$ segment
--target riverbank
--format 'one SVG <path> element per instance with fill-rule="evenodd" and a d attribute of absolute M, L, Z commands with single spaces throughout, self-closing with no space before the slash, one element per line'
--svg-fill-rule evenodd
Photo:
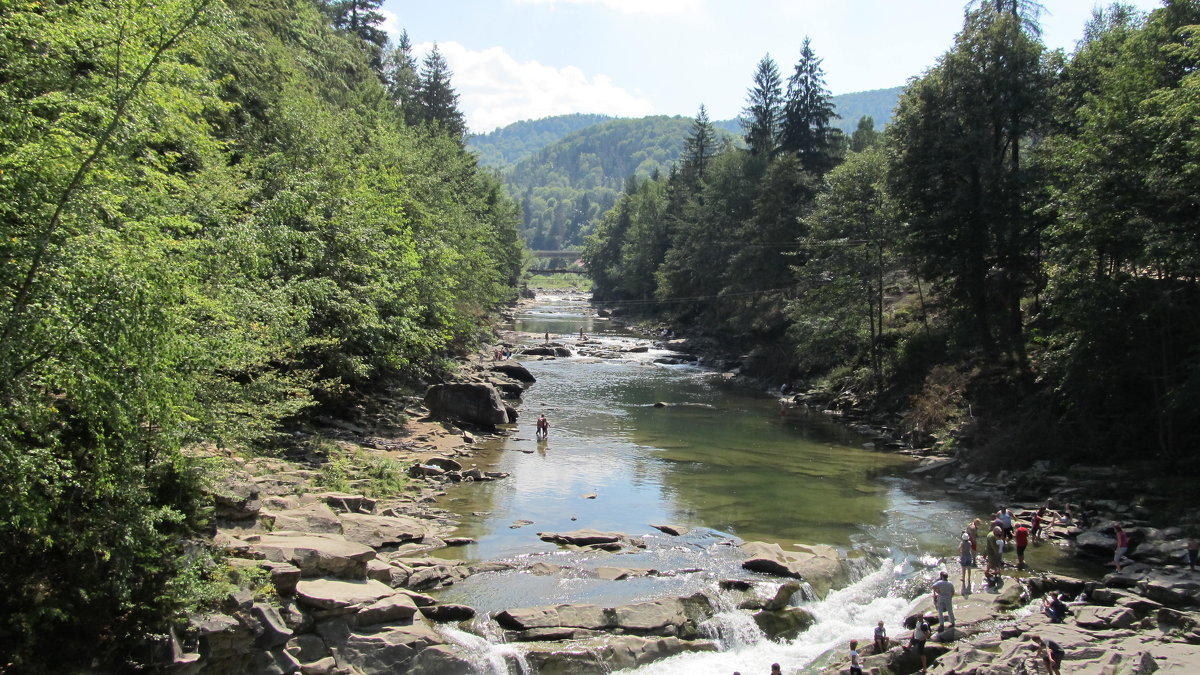
<path fill-rule="evenodd" d="M 571 461 L 571 432 L 589 434 L 584 418 L 554 429 L 549 449 L 504 426 L 510 467 L 525 467 L 509 479 L 476 453 L 489 437 L 425 419 L 422 400 L 405 399 L 402 408 L 421 417 L 424 433 L 382 434 L 358 421 L 331 425 L 346 452 L 403 456 L 413 474 L 401 495 L 376 496 L 320 488 L 321 456 L 308 466 L 261 460 L 243 463 L 247 488 L 243 500 L 227 493 L 219 542 L 235 559 L 234 568 L 278 593 L 230 599 L 231 613 L 206 619 L 190 634 L 192 650 L 179 650 L 179 658 L 209 665 L 252 657 L 272 666 L 261 672 L 528 672 L 593 672 L 596 667 L 653 669 L 647 672 L 707 672 L 717 663 L 748 669 L 766 657 L 785 662 L 787 673 L 836 645 L 829 636 L 854 635 L 856 597 L 868 597 L 879 618 L 900 616 L 907 597 L 926 582 L 937 562 L 900 577 L 875 554 L 850 559 L 829 548 L 738 545 L 736 539 L 694 525 L 715 523 L 711 516 L 695 515 L 684 522 L 659 521 L 654 533 L 597 529 L 607 509 L 620 508 L 621 495 L 568 487 L 565 504 L 580 517 L 529 512 L 538 529 L 517 522 L 501 528 L 522 541 L 547 541 L 534 555 L 496 557 L 463 533 L 476 531 L 479 518 L 512 518 L 479 513 L 473 495 L 529 480 L 555 455 Z M 681 367 L 655 361 L 676 358 L 650 350 L 648 341 L 623 342 L 572 335 L 582 320 L 559 321 L 558 341 L 574 355 L 570 358 L 532 357 L 492 362 L 489 349 L 463 365 L 462 384 L 524 391 L 507 373 L 493 371 L 538 358 L 538 373 L 547 375 L 528 400 L 544 402 L 559 395 L 553 378 L 598 377 L 619 360 L 638 358 L 640 377 Z M 692 426 L 723 414 L 714 408 L 646 404 L 630 409 L 648 420 L 677 417 Z M 545 330 L 504 334 L 513 350 L 543 347 Z M 725 469 L 713 477 L 730 492 L 743 480 Z M 569 601 L 545 602 L 557 589 L 575 589 Z M 601 591 L 598 602 L 580 601 L 579 588 Z M 639 400 L 677 403 L 672 394 L 654 393 Z M 604 333 L 602 317 L 588 317 L 589 332 Z M 539 498 L 560 511 L 547 483 Z M 787 585 L 792 577 L 802 577 L 812 589 Z M 670 552 L 691 549 L 696 553 L 682 560 Z M 773 644 L 794 645 L 775 657 Z M 699 668 L 675 662 L 698 658 Z M 829 611 L 843 617 L 830 624 Z M 787 484 L 776 472 L 771 482 Z M 370 488 L 367 481 L 346 488 Z"/>

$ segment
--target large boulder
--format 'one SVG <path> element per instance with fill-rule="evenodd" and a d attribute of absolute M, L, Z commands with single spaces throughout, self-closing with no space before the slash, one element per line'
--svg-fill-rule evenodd
<path fill-rule="evenodd" d="M 792 640 L 815 623 L 816 619 L 809 610 L 798 607 L 787 607 L 777 610 L 762 610 L 753 614 L 753 619 L 760 629 L 770 638 L 774 640 Z"/>
<path fill-rule="evenodd" d="M 818 597 L 822 597 L 832 589 L 846 584 L 849 579 L 849 570 L 835 548 L 828 546 L 798 546 L 796 551 L 785 551 L 777 544 L 758 542 L 746 542 L 740 546 L 748 558 L 743 562 L 743 569 L 779 576 L 800 579 L 809 583 Z"/>
<path fill-rule="evenodd" d="M 303 577 L 328 576 L 344 578 L 363 578 L 366 573 L 366 562 L 377 557 L 373 548 L 349 541 L 339 536 L 293 532 L 273 532 L 245 537 L 251 554 L 269 561 L 289 563 L 300 569 Z"/>
<path fill-rule="evenodd" d="M 381 630 L 369 633 L 352 633 L 339 646 L 338 656 L 340 665 L 348 665 L 357 668 L 357 672 L 370 673 L 407 673 L 416 656 L 431 646 L 445 645 L 444 640 L 435 632 L 421 623 L 408 626 L 389 626 Z"/>
<path fill-rule="evenodd" d="M 492 365 L 490 370 L 501 373 L 515 380 L 526 383 L 535 383 L 536 379 L 525 366 L 517 363 L 507 362 Z"/>
<path fill-rule="evenodd" d="M 261 505 L 260 495 L 258 486 L 247 478 L 239 476 L 230 476 L 221 480 L 213 489 L 214 509 L 213 514 L 216 519 L 241 520 L 255 517 L 259 512 Z"/>
<path fill-rule="evenodd" d="M 491 384 L 473 383 L 451 383 L 431 386 L 426 392 L 425 404 L 433 416 L 483 426 L 492 426 L 506 423 L 508 418 L 505 405 L 498 391 Z"/>

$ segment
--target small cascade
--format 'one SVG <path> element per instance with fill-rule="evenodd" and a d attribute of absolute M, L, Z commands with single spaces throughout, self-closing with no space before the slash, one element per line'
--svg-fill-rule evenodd
<path fill-rule="evenodd" d="M 473 672 L 479 675 L 530 675 L 533 671 L 523 653 L 514 646 L 503 642 L 502 637 L 491 622 L 477 622 L 476 627 L 486 634 L 495 633 L 486 637 L 470 633 L 448 625 L 439 626 L 439 631 L 446 640 L 458 647 L 460 652 L 471 662 Z"/>
<path fill-rule="evenodd" d="M 753 647 L 767 639 L 752 617 L 750 613 L 737 608 L 734 598 L 726 592 L 722 591 L 708 596 L 716 601 L 717 611 L 713 617 L 697 626 L 704 636 L 718 642 L 721 650 L 740 650 Z"/>

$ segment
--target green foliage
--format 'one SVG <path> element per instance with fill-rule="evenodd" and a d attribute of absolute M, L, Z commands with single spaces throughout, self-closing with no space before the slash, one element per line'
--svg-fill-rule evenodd
<path fill-rule="evenodd" d="M 393 497 L 402 493 L 408 485 L 407 467 L 400 461 L 379 453 L 370 453 L 360 449 L 346 450 L 327 438 L 314 441 L 315 448 L 325 456 L 325 461 L 321 466 L 317 480 L 320 486 L 331 491 L 360 494 L 370 497 L 380 498 Z"/>
<path fill-rule="evenodd" d="M 478 156 L 481 164 L 485 166 L 505 170 L 555 142 L 576 131 L 611 120 L 610 116 L 604 115 L 575 113 L 513 123 L 484 134 L 471 136 L 467 141 L 468 148 Z"/>
<path fill-rule="evenodd" d="M 272 438 L 283 421 L 320 402 L 335 406 L 343 392 L 363 393 L 390 376 L 418 374 L 446 354 L 474 343 L 483 314 L 512 297 L 521 266 L 517 208 L 452 137 L 407 126 L 390 100 L 359 34 L 339 30 L 308 0 L 163 0 L 134 4 L 91 1 L 0 6 L 0 326 L 0 581 L 8 591 L 0 604 L 0 649 L 20 670 L 70 672 L 90 662 L 121 663 L 132 640 L 163 632 L 175 617 L 212 598 L 218 575 L 183 544 L 204 523 L 203 469 L 180 453 L 190 443 L 244 446 Z M 380 485 L 399 486 L 394 466 L 371 465 L 370 479 Z"/>

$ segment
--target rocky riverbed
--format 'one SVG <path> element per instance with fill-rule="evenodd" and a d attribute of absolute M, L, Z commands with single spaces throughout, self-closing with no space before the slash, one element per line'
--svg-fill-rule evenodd
<path fill-rule="evenodd" d="M 499 425 L 516 420 L 521 394 L 534 378 L 522 364 L 523 359 L 615 359 L 644 345 L 620 348 L 589 338 L 506 333 L 500 339 L 520 358 L 494 361 L 492 351 L 466 361 L 456 381 L 434 386 L 424 398 L 396 401 L 406 421 L 388 426 L 361 414 L 354 422 L 329 420 L 321 432 L 346 451 L 384 457 L 407 468 L 409 483 L 400 494 L 368 496 L 353 482 L 338 492 L 320 487 L 324 456 L 245 460 L 227 456 L 228 476 L 214 490 L 217 518 L 212 544 L 223 551 L 242 590 L 229 594 L 219 612 L 193 617 L 187 629 L 172 637 L 163 665 L 176 673 L 586 673 L 639 667 L 722 649 L 720 623 L 733 615 L 750 622 L 759 637 L 794 640 L 814 624 L 812 604 L 880 567 L 878 553 L 744 541 L 731 550 L 742 560 L 740 570 L 698 592 L 620 604 L 565 603 L 478 612 L 469 601 L 441 602 L 444 589 L 473 580 L 503 579 L 502 574 L 588 578 L 616 582 L 706 574 L 702 568 L 651 569 L 622 563 L 624 557 L 645 547 L 644 534 L 590 530 L 529 531 L 529 537 L 555 543 L 561 550 L 611 557 L 611 563 L 571 569 L 534 556 L 520 560 L 465 562 L 444 552 L 470 541 L 455 535 L 459 517 L 437 505 L 449 494 L 508 477 L 473 465 L 474 449 Z M 1048 546 L 1067 546 L 1082 556 L 1112 556 L 1111 526 L 1119 520 L 1133 536 L 1132 565 L 1099 580 L 1033 574 L 1010 568 L 1001 587 L 958 598 L 957 625 L 929 643 L 930 673 L 1038 673 L 1027 638 L 1036 632 L 1068 648 L 1063 673 L 1198 672 L 1200 577 L 1181 568 L 1182 530 L 1152 528 L 1153 504 L 1086 499 L 1101 492 L 1107 476 L 1064 481 L 1043 470 L 1037 484 L 968 471 L 951 460 L 934 458 L 915 468 L 915 474 L 952 493 L 990 494 L 1007 504 L 1014 493 L 1072 506 L 1081 522 L 1052 529 Z M 897 644 L 882 654 L 870 654 L 870 635 L 861 637 L 868 673 L 902 675 L 916 671 L 920 661 Z M 1049 624 L 1039 610 L 1041 597 L 1053 589 L 1076 599 L 1074 614 L 1061 624 Z M 835 654 L 806 672 L 845 672 L 848 665 Z M 652 527 L 669 537 L 687 537 L 687 527 L 662 523 Z M 930 609 L 923 593 L 910 607 L 910 619 Z M 666 358 L 677 364 L 694 358 L 677 353 Z M 957 580 L 958 570 L 951 562 L 945 566 Z"/>

